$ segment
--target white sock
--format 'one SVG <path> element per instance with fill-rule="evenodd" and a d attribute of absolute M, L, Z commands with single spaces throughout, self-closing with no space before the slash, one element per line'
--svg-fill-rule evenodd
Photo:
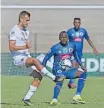
<path fill-rule="evenodd" d="M 42 73 L 46 75 L 53 80 L 55 80 L 56 77 L 54 77 L 56 76 L 51 73 L 44 67 L 41 71 Z"/>
<path fill-rule="evenodd" d="M 75 96 L 80 96 L 80 94 L 75 94 Z"/>
<path fill-rule="evenodd" d="M 25 97 L 24 96 L 24 100 L 28 100 L 27 99 L 29 100 L 33 95 L 35 93 L 37 89 L 38 88 L 32 85 L 30 85 L 30 87 Z"/>

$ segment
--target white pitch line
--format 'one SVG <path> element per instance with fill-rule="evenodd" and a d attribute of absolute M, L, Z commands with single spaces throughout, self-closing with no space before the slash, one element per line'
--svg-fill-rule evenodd
<path fill-rule="evenodd" d="M 51 5 L 39 5 L 37 6 L 38 5 L 34 6 L 26 5 L 28 6 L 24 5 L 26 6 L 22 5 L 4 5 L 0 6 L 1 9 L 21 9 L 19 8 L 24 9 L 24 8 L 33 9 L 104 9 L 104 6 L 85 6 L 87 5 L 83 6 L 67 6 L 63 5 L 65 6 L 59 5 L 55 5 L 57 6 Z"/>

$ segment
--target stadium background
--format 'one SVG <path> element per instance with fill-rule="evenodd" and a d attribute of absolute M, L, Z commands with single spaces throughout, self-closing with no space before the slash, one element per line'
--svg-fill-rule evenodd
<path fill-rule="evenodd" d="M 31 70 L 30 68 L 26 70 L 26 68 L 15 67 L 12 62 L 12 59 L 10 53 L 8 49 L 8 33 L 11 27 L 13 27 L 18 21 L 18 15 L 22 10 L 26 10 L 30 12 L 32 14 L 31 21 L 29 26 L 30 34 L 30 38 L 32 45 L 32 49 L 31 47 L 30 51 L 33 57 L 40 56 L 38 55 L 47 53 L 50 47 L 57 42 L 58 42 L 58 35 L 61 30 L 67 30 L 67 29 L 72 27 L 73 25 L 73 18 L 76 17 L 80 17 L 82 20 L 82 27 L 84 27 L 86 28 L 91 39 L 94 43 L 99 52 L 100 53 L 98 58 L 97 58 L 92 54 L 92 50 L 89 46 L 85 40 L 84 50 L 84 54 L 85 62 L 88 59 L 95 59 L 94 61 L 98 62 L 97 63 L 93 62 L 90 67 L 94 68 L 96 65 L 100 65 L 97 67 L 99 68 L 94 71 L 92 71 L 88 74 L 91 75 L 96 75 L 96 76 L 100 75 L 104 75 L 104 30 L 103 32 L 104 27 L 103 22 L 104 24 L 104 9 L 23 9 L 19 8 L 21 9 L 2 9 L 1 12 L 2 17 L 1 18 L 1 44 L 2 44 L 1 51 L 1 60 L 2 60 L 1 64 L 2 72 L 3 75 L 30 75 L 28 74 L 32 71 Z M 21 5 L 35 5 L 33 4 L 44 5 L 50 4 L 53 5 L 57 5 L 59 2 L 58 0 L 56 2 L 55 0 L 51 1 L 50 2 L 46 0 L 34 1 L 34 2 L 31 0 L 29 2 L 26 0 L 26 2 L 21 2 L 18 0 L 13 1 L 9 2 L 6 0 L 2 0 L 2 5 L 16 5 L 14 4 Z M 63 2 L 64 1 L 60 1 L 61 6 L 62 5 L 68 5 L 70 2 L 70 5 L 90 5 L 95 3 L 95 5 L 102 5 L 104 1 L 101 2 L 97 0 L 89 0 L 85 1 L 81 0 L 80 1 L 74 0 L 74 2 L 71 0 L 70 1 L 66 0 Z M 84 63 L 86 64 L 88 62 L 86 62 Z M 8 17 L 8 21 L 7 19 Z M 101 62 L 102 60 L 102 64 Z"/>

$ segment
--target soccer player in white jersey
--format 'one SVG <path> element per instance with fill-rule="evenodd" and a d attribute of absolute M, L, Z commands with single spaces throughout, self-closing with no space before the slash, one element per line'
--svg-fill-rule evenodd
<path fill-rule="evenodd" d="M 23 66 L 24 64 L 27 68 L 28 67 L 32 66 L 33 70 L 35 68 L 38 71 L 33 71 L 32 74 L 33 77 L 35 78 L 39 78 L 40 80 L 42 79 L 42 75 L 46 75 L 51 78 L 51 79 L 56 81 L 57 79 L 53 74 L 48 71 L 45 67 L 41 65 L 39 61 L 35 58 L 33 58 L 31 57 L 29 52 L 28 51 L 29 47 L 30 49 L 31 47 L 29 40 L 29 32 L 27 28 L 30 20 L 30 16 L 31 16 L 29 12 L 25 11 L 22 11 L 19 15 L 19 20 L 18 24 L 13 27 L 10 31 L 9 36 L 9 47 L 11 54 L 12 55 L 14 64 L 18 66 Z M 36 90 L 38 85 L 39 85 L 38 79 L 37 83 L 35 79 L 30 86 L 28 93 L 26 95 L 22 101 L 26 104 L 28 105 L 32 104 L 30 102 L 30 99 Z"/>

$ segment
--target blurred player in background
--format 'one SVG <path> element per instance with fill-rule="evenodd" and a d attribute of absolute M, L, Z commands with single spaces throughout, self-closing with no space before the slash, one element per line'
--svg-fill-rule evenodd
<path fill-rule="evenodd" d="M 26 95 L 22 101 L 28 105 L 31 104 L 30 101 L 30 99 L 36 90 L 39 85 L 40 82 L 42 78 L 42 75 L 46 75 L 51 78 L 51 79 L 55 81 L 56 79 L 56 77 L 51 73 L 43 66 L 40 63 L 37 59 L 31 57 L 29 52 L 28 51 L 31 47 L 29 40 L 29 32 L 27 28 L 30 20 L 30 16 L 31 16 L 29 12 L 25 11 L 22 11 L 19 15 L 19 20 L 18 24 L 13 27 L 10 31 L 9 36 L 9 47 L 11 54 L 13 58 L 14 65 L 21 66 L 25 65 L 27 67 L 33 66 L 31 67 L 37 71 L 35 71 L 32 72 L 32 76 L 35 78 L 37 78 L 40 80 L 34 80 L 30 86 L 28 93 Z"/>
<path fill-rule="evenodd" d="M 80 95 L 82 90 L 84 86 L 87 75 L 86 69 L 85 68 L 81 62 L 78 55 L 77 56 L 76 48 L 75 44 L 72 42 L 68 42 L 68 36 L 66 31 L 62 31 L 59 35 L 59 38 L 60 42 L 53 46 L 51 48 L 47 55 L 45 57 L 42 64 L 44 66 L 46 66 L 47 61 L 53 56 L 54 56 L 54 60 L 53 67 L 52 71 L 54 75 L 59 76 L 61 79 L 61 77 L 65 77 L 66 79 L 70 79 L 79 78 L 78 83 L 77 90 L 75 96 L 73 97 L 73 101 L 76 103 L 85 103 L 85 101 L 83 101 Z M 63 81 L 61 81 L 57 82 L 54 88 L 54 93 L 52 101 L 49 103 L 53 105 L 54 104 L 58 104 L 58 100 L 57 99 L 60 92 L 60 90 L 63 84 L 64 78 Z M 85 72 L 78 70 L 78 68 L 73 67 L 73 63 L 75 62 L 75 58 L 76 59 L 78 63 L 84 71 Z"/>
<path fill-rule="evenodd" d="M 74 42 L 74 43 L 76 46 L 76 50 L 78 54 L 78 56 L 81 62 L 81 60 L 83 52 L 83 47 L 84 37 L 86 39 L 89 44 L 92 48 L 95 55 L 97 56 L 98 54 L 98 52 L 96 48 L 88 35 L 87 31 L 83 28 L 79 26 L 81 25 L 81 19 L 79 18 L 74 18 L 74 20 L 73 25 L 75 26 L 67 31 L 69 39 L 70 42 Z M 71 88 L 75 88 L 76 86 L 74 82 L 74 78 L 73 80 L 70 80 L 68 84 L 68 87 Z M 74 66 L 76 67 L 80 66 L 79 65 L 76 61 Z"/>

